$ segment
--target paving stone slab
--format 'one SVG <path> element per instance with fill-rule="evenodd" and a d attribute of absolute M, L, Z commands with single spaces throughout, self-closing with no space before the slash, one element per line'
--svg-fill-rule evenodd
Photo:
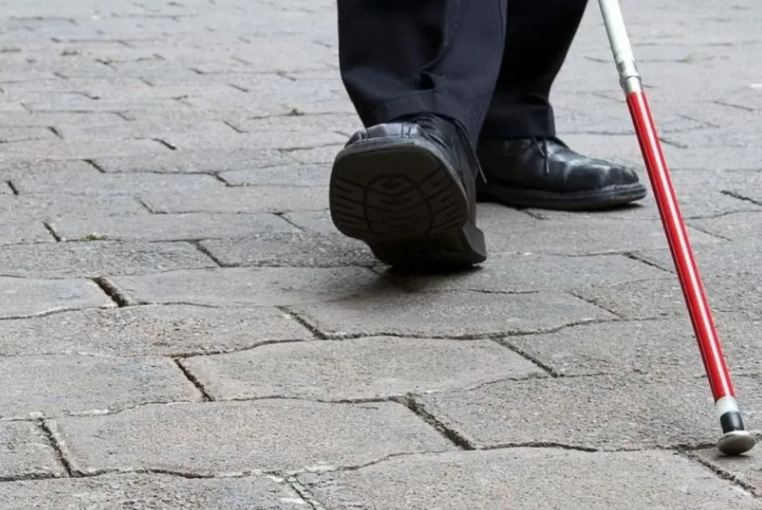
<path fill-rule="evenodd" d="M 546 289 L 568 289 L 585 285 L 609 285 L 625 281 L 664 276 L 664 271 L 621 255 L 611 255 L 584 257 L 557 256 L 526 253 L 513 255 L 497 255 L 490 258 L 478 268 L 471 271 L 454 273 L 446 278 L 439 276 L 423 276 L 407 274 L 390 270 L 387 273 L 396 283 L 404 288 L 415 291 L 438 290 L 469 290 L 499 292 L 523 292 Z"/>
<path fill-rule="evenodd" d="M 53 131 L 44 127 L 37 127 L 19 126 L 15 127 L 11 126 L 9 127 L 0 127 L 0 143 L 4 143 L 24 141 L 35 140 L 57 140 L 59 139 Z"/>
<path fill-rule="evenodd" d="M 62 172 L 67 173 L 73 176 L 82 175 L 88 175 L 98 171 L 93 166 L 84 161 L 78 160 L 47 161 L 45 160 L 13 160 L 11 161 L 3 161 L 0 165 L 0 179 L 13 181 L 22 178 L 32 177 L 38 174 L 52 175 L 58 172 Z"/>
<path fill-rule="evenodd" d="M 211 395 L 220 400 L 271 397 L 308 398 L 333 401 L 399 397 L 409 393 L 428 393 L 447 389 L 468 387 L 503 378 L 526 378 L 546 375 L 544 371 L 529 361 L 489 340 L 461 341 L 374 337 L 360 339 L 263 346 L 249 351 L 222 355 L 190 358 L 181 362 L 204 386 Z"/>
<path fill-rule="evenodd" d="M 90 159 L 112 157 L 123 157 L 133 154 L 154 154 L 168 151 L 167 147 L 153 140 L 131 140 L 127 139 L 116 142 L 112 140 L 97 140 L 69 141 L 59 140 L 55 142 L 40 140 L 34 140 L 9 144 L 4 147 L 4 157 L 10 160 L 15 159 L 38 159 L 43 153 L 46 159 L 55 160 Z"/>
<path fill-rule="evenodd" d="M 335 404 L 277 399 L 247 402 L 159 405 L 149 405 L 108 416 L 62 418 L 50 424 L 76 472 L 94 473 L 106 470 L 135 470 L 142 469 L 169 470 L 200 475 L 247 473 L 258 470 L 283 471 L 332 468 L 362 465 L 394 454 L 451 450 L 455 446 L 401 404 L 386 402 L 363 404 Z"/>
<path fill-rule="evenodd" d="M 222 121 L 216 120 L 200 120 L 180 122 L 166 120 L 162 122 L 161 117 L 149 117 L 141 115 L 138 120 L 126 122 L 122 119 L 115 120 L 111 125 L 92 126 L 87 124 L 67 125 L 58 128 L 63 138 L 68 140 L 89 139 L 110 139 L 115 140 L 128 138 L 143 139 L 159 139 L 174 145 L 172 137 L 180 134 L 184 137 L 195 138 L 197 144 L 190 147 L 196 148 L 199 142 L 226 136 L 236 136 L 236 132 Z M 153 92 L 150 88 L 146 90 Z"/>
<path fill-rule="evenodd" d="M 719 424 L 713 411 L 713 403 L 707 382 L 702 378 L 629 375 L 625 377 L 605 376 L 545 379 L 501 382 L 471 390 L 438 393 L 419 397 L 425 409 L 448 427 L 456 431 L 478 448 L 512 445 L 526 445 L 561 444 L 567 446 L 605 450 L 650 448 L 654 447 L 699 446 L 714 444 L 718 437 Z M 762 382 L 758 377 L 742 376 L 735 379 L 750 424 L 762 414 Z"/>
<path fill-rule="evenodd" d="M 7 318 L 41 315 L 63 310 L 87 308 L 100 308 L 115 307 L 114 303 L 93 281 L 76 279 L 58 280 L 33 279 L 10 277 L 0 277 L 0 319 Z"/>
<path fill-rule="evenodd" d="M 179 194 L 191 193 L 195 191 L 218 188 L 223 188 L 222 184 L 211 175 L 139 174 L 103 174 L 91 166 L 87 172 L 58 170 L 49 173 L 36 171 L 22 177 L 14 178 L 12 182 L 20 193 L 39 193 L 85 195 L 138 195 L 144 193 L 154 193 L 158 190 L 165 190 Z"/>
<path fill-rule="evenodd" d="M 61 216 L 50 224 L 63 241 L 91 239 L 161 241 L 208 239 L 253 235 L 264 232 L 293 232 L 298 230 L 292 224 L 273 214 L 251 214 L 190 213 L 186 214 L 157 214 L 83 217 L 83 216 Z"/>
<path fill-rule="evenodd" d="M 19 243 L 46 242 L 53 242 L 56 240 L 45 227 L 43 222 L 39 220 L 16 214 L 5 214 L 0 209 L 0 245 Z M 4 207 L 4 202 L 0 196 L 0 208 Z"/>
<path fill-rule="evenodd" d="M 351 471 L 333 473 L 300 475 L 299 479 L 314 496 L 328 507 L 336 510 L 361 508 L 369 510 L 420 510 L 436 508 L 443 510 L 511 508 L 515 510 L 577 508 L 608 510 L 612 508 L 647 509 L 659 508 L 690 509 L 759 508 L 760 504 L 740 488 L 715 476 L 706 469 L 673 452 L 659 451 L 595 453 L 546 448 L 513 448 L 493 451 L 459 452 L 401 457 Z"/>
<path fill-rule="evenodd" d="M 224 266 L 277 266 L 300 267 L 337 267 L 355 265 L 370 266 L 379 263 L 364 243 L 339 234 L 289 233 L 272 233 L 243 238 L 202 241 L 201 245 Z"/>
<path fill-rule="evenodd" d="M 103 125 L 113 125 L 116 121 L 126 122 L 124 118 L 113 112 L 96 113 L 92 112 L 34 112 L 24 111 L 22 112 L 4 112 L 0 122 L 1 126 L 17 126 L 22 125 L 26 126 L 43 127 L 53 126 L 57 127 L 70 125 L 79 126 L 86 124 L 90 126 Z M 37 80 L 30 82 L 18 83 L 14 84 L 19 87 L 40 86 L 44 83 L 64 81 L 58 78 L 54 80 Z M 15 86 L 13 84 L 3 83 L 3 87 Z"/>
<path fill-rule="evenodd" d="M 80 196 L 60 194 L 29 194 L 16 196 L 6 209 L 8 216 L 13 217 L 25 217 L 40 221 L 51 222 L 62 216 L 82 218 L 138 215 L 149 216 L 148 210 L 135 199 L 129 196 L 91 196 L 84 199 Z"/>
<path fill-rule="evenodd" d="M 686 377 L 703 375 L 704 371 L 694 334 L 687 315 L 667 320 L 621 321 L 573 326 L 553 333 L 511 337 L 503 341 L 560 374 L 569 376 L 580 375 L 638 373 L 683 373 Z M 739 314 L 720 313 L 715 318 L 726 358 L 734 374 L 762 374 L 762 365 L 756 354 L 762 349 L 762 321 Z"/>
<path fill-rule="evenodd" d="M 212 306 L 239 306 L 243 305 L 274 306 L 340 299 L 388 288 L 372 271 L 362 268 L 224 268 L 211 270 L 177 271 L 149 275 L 118 277 L 110 279 L 129 302 L 142 304 L 169 303 L 187 303 Z"/>
<path fill-rule="evenodd" d="M 262 187 L 211 187 L 201 190 L 192 190 L 182 193 L 178 193 L 171 189 L 159 192 L 142 193 L 141 198 L 152 211 L 159 213 L 179 213 L 210 212 L 214 213 L 239 212 L 255 213 L 270 212 L 281 212 L 299 210 L 321 210 L 328 207 L 328 187 L 302 187 L 264 186 Z"/>
<path fill-rule="evenodd" d="M 337 144 L 335 145 L 328 145 L 320 147 L 296 149 L 290 150 L 284 153 L 290 157 L 292 162 L 295 161 L 302 164 L 332 164 L 340 150 L 345 146 L 342 144 Z"/>
<path fill-rule="evenodd" d="M 338 301 L 322 302 L 290 307 L 300 316 L 323 334 L 335 337 L 351 336 L 388 335 L 459 338 L 486 335 L 529 333 L 553 330 L 566 325 L 615 318 L 612 314 L 570 295 L 556 292 L 545 292 L 522 294 L 503 294 L 465 291 L 414 293 L 395 291 L 376 291 L 372 293 Z"/>
<path fill-rule="evenodd" d="M 532 252 L 571 255 L 587 255 L 663 248 L 666 244 L 663 227 L 659 221 L 622 221 L 622 219 L 611 219 L 595 216 L 580 216 L 574 218 L 572 224 L 567 220 L 546 220 L 525 228 L 505 226 L 495 228 L 488 223 L 482 226 L 486 236 L 487 247 L 492 253 L 507 252 L 517 253 Z M 693 229 L 689 229 L 690 238 L 694 245 L 720 242 L 721 239 Z"/>
<path fill-rule="evenodd" d="M 0 419 L 25 418 L 66 414 L 96 413 L 130 407 L 144 403 L 200 400 L 201 395 L 172 361 L 164 358 L 124 359 L 105 357 L 70 355 L 8 357 L 0 359 L 0 380 L 4 389 L 0 398 Z"/>
<path fill-rule="evenodd" d="M 29 422 L 9 422 L 0 424 L 0 487 L 6 486 L 5 480 L 24 477 L 46 477 L 63 476 L 65 471 L 63 467 L 57 460 L 56 454 L 42 430 L 38 424 Z"/>
<path fill-rule="evenodd" d="M 310 148 L 324 145 L 345 143 L 347 136 L 336 132 L 332 126 L 311 126 L 306 122 L 293 122 L 288 125 L 284 122 L 278 123 L 272 119 L 291 119 L 296 117 L 282 116 L 277 116 L 261 120 L 258 126 L 249 125 L 243 133 L 236 132 L 229 128 L 229 132 L 221 136 L 216 136 L 205 133 L 201 136 L 191 133 L 169 133 L 163 136 L 170 144 L 181 149 L 190 149 L 198 147 L 200 141 L 207 147 L 217 149 L 239 149 L 243 148 L 264 149 L 274 148 L 288 150 Z M 243 96 L 242 103 L 246 105 L 249 101 L 248 96 Z M 230 104 L 231 108 L 235 108 L 239 104 Z M 268 127 L 268 124 L 277 125 Z"/>
<path fill-rule="evenodd" d="M 762 214 L 755 212 L 741 212 L 714 218 L 690 220 L 690 225 L 714 235 L 721 236 L 727 239 L 738 241 L 749 239 L 754 239 L 759 233 L 762 226 Z"/>
<path fill-rule="evenodd" d="M 278 483 L 267 477 L 226 478 L 210 479 L 189 479 L 164 474 L 148 475 L 107 475 L 90 478 L 26 481 L 0 484 L 0 495 L 7 510 L 24 510 L 28 509 L 51 510 L 89 508 L 103 510 L 120 510 L 128 507 L 157 510 L 172 510 L 180 508 L 190 510 L 302 510 L 309 507 L 293 490 L 283 483 Z"/>
<path fill-rule="evenodd" d="M 294 319 L 277 309 L 261 307 L 215 308 L 184 305 L 150 305 L 103 310 L 99 309 L 67 312 L 41 317 L 0 321 L 0 356 L 82 353 L 117 356 L 168 356 L 228 352 L 245 349 L 271 342 L 314 339 L 313 335 Z"/>
<path fill-rule="evenodd" d="M 209 173 L 242 170 L 293 163 L 294 159 L 282 152 L 272 149 L 246 149 L 234 151 L 226 150 L 198 150 L 176 151 L 147 156 L 138 152 L 123 157 L 96 158 L 95 163 L 106 172 L 149 172 L 172 173 Z"/>
<path fill-rule="evenodd" d="M 753 273 L 762 272 L 762 258 L 759 254 L 759 242 L 755 239 L 749 239 L 715 244 L 698 246 L 694 251 L 701 274 L 707 277 L 723 275 L 729 272 L 744 273 Z M 674 265 L 670 251 L 666 248 L 661 250 L 654 250 L 637 253 L 637 257 L 670 271 L 674 272 Z"/>
<path fill-rule="evenodd" d="M 0 273 L 7 276 L 50 278 L 96 277 L 106 275 L 127 275 L 160 272 L 179 269 L 216 267 L 215 262 L 189 243 L 183 243 L 86 241 L 61 243 L 9 245 L 0 250 Z"/>
<path fill-rule="evenodd" d="M 329 182 L 331 170 L 330 165 L 324 164 L 293 164 L 287 165 L 222 172 L 218 176 L 232 186 L 280 186 L 303 187 L 324 186 Z"/>
<path fill-rule="evenodd" d="M 677 276 L 669 278 L 651 279 L 622 283 L 607 287 L 590 287 L 578 289 L 575 294 L 612 312 L 622 318 L 631 319 L 643 319 L 686 315 L 685 302 Z M 726 312 L 743 311 L 753 315 L 758 314 L 762 308 L 762 292 L 762 275 L 758 273 L 734 274 L 727 273 L 720 276 L 711 276 L 703 280 L 711 307 L 716 312 Z"/>
<path fill-rule="evenodd" d="M 289 212 L 283 215 L 288 221 L 297 226 L 304 231 L 322 234 L 338 234 L 339 232 L 333 223 L 328 209 L 320 211 L 303 211 Z"/>
<path fill-rule="evenodd" d="M 710 466 L 711 468 L 745 484 L 758 497 L 762 495 L 762 467 L 758 453 L 754 450 L 742 456 L 736 457 L 729 457 L 722 454 L 715 448 L 707 448 L 694 451 L 691 454 Z"/>

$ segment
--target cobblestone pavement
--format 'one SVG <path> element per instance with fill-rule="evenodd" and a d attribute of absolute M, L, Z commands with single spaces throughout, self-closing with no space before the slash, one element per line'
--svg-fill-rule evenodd
<path fill-rule="evenodd" d="M 337 76 L 334 2 L 328 0 L 0 0 L 0 501 L 3 509 L 329 509 L 762 508 L 762 452 L 735 460 L 720 459 L 713 448 L 719 430 L 654 204 L 609 213 L 573 214 L 483 205 L 479 213 L 492 256 L 481 270 L 443 277 L 395 275 L 375 263 L 363 245 L 336 235 L 328 219 L 326 185 L 331 159 L 357 122 Z M 750 428 L 762 428 L 762 37 L 762 4 L 757 0 L 625 0 L 624 6 L 733 369 Z M 555 92 L 560 132 L 576 149 L 640 166 L 640 160 L 595 4 L 591 7 Z"/>

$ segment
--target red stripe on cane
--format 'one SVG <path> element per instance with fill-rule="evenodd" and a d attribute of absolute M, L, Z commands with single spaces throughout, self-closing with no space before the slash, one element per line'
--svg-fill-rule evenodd
<path fill-rule="evenodd" d="M 715 401 L 723 397 L 736 395 L 723 354 L 710 308 L 694 257 L 661 145 L 646 96 L 643 92 L 632 92 L 627 95 L 627 100 L 652 186 L 672 254 L 711 388 Z"/>

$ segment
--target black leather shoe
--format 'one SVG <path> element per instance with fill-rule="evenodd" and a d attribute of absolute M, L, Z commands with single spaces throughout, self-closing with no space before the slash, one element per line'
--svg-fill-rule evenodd
<path fill-rule="evenodd" d="M 479 199 L 496 201 L 509 206 L 572 210 L 587 210 L 611 208 L 642 199 L 646 196 L 646 188 L 638 182 L 638 178 L 633 170 L 599 159 L 593 159 L 576 153 L 556 138 L 529 138 L 512 140 L 481 140 L 478 149 L 478 155 L 486 177 L 486 183 L 480 183 L 478 187 Z"/>
<path fill-rule="evenodd" d="M 471 266 L 487 259 L 483 233 L 475 226 L 475 176 L 479 171 L 479 165 L 473 150 L 457 125 L 436 115 L 422 114 L 398 122 L 376 125 L 355 133 L 336 158 L 330 181 L 330 209 L 333 222 L 342 233 L 366 242 L 380 260 L 394 266 L 441 269 Z"/>

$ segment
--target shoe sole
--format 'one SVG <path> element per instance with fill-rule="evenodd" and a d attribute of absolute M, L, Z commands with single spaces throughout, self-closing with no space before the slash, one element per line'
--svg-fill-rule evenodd
<path fill-rule="evenodd" d="M 402 144 L 397 140 L 383 141 L 374 140 L 357 143 L 345 149 L 336 158 L 331 177 L 329 199 L 331 216 L 336 227 L 347 236 L 359 239 L 367 243 L 377 258 L 393 267 L 415 267 L 453 268 L 471 266 L 487 259 L 483 233 L 470 221 L 468 198 L 455 172 L 439 154 L 435 147 L 422 141 L 412 140 Z"/>
<path fill-rule="evenodd" d="M 622 185 L 614 185 L 595 190 L 566 193 L 550 192 L 531 189 L 516 188 L 492 184 L 486 190 L 485 186 L 478 187 L 477 200 L 482 201 L 496 201 L 505 205 L 517 207 L 568 210 L 576 211 L 610 209 L 624 205 L 644 198 L 647 194 L 646 188 L 639 183 Z"/>

